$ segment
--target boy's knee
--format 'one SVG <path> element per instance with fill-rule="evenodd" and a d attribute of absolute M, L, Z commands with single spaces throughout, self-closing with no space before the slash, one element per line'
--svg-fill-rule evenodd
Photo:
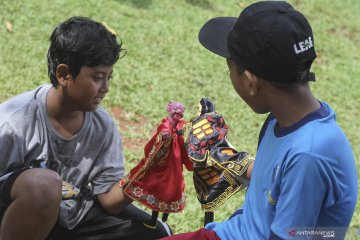
<path fill-rule="evenodd" d="M 59 207 L 61 200 L 61 192 L 62 182 L 60 176 L 55 172 L 51 170 L 47 169 L 40 169 L 36 168 L 27 170 L 18 176 L 13 185 L 11 190 L 10 195 L 13 200 L 17 199 L 23 201 L 31 203 L 31 207 L 35 209 L 33 210 L 40 209 L 45 210 L 50 208 Z"/>

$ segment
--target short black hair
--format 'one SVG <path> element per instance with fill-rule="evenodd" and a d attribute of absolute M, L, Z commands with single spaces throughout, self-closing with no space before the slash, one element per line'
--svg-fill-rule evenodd
<path fill-rule="evenodd" d="M 119 58 L 120 52 L 125 49 L 121 49 L 122 42 L 118 43 L 116 39 L 116 35 L 111 32 L 102 24 L 86 17 L 76 16 L 65 21 L 56 27 L 52 33 L 50 39 L 51 44 L 49 48 L 47 57 L 48 61 L 48 73 L 52 85 L 56 87 L 58 85 L 58 81 L 56 77 L 56 69 L 59 64 L 65 64 L 69 66 L 70 72 L 74 78 L 78 75 L 82 66 L 94 67 L 102 65 L 106 66 L 110 66 L 116 63 Z"/>

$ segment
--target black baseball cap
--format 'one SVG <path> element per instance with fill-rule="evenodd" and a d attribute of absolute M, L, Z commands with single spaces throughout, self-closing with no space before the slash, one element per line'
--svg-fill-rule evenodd
<path fill-rule="evenodd" d="M 311 64 L 317 56 L 314 45 L 314 40 L 311 26 L 303 14 L 296 10 L 288 3 L 284 1 L 261 1 L 253 4 L 247 7 L 243 10 L 238 18 L 234 17 L 219 17 L 209 20 L 201 29 L 199 33 L 199 40 L 201 44 L 209 50 L 223 57 L 232 59 L 240 66 L 250 71 L 259 77 L 275 82 L 288 83 L 315 81 L 315 74 L 310 71 Z"/>

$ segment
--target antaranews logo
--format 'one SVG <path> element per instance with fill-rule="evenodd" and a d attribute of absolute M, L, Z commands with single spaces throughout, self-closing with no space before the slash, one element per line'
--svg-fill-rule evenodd
<path fill-rule="evenodd" d="M 296 231 L 294 228 L 292 231 L 291 229 L 288 233 L 290 236 L 295 237 L 296 237 Z"/>
<path fill-rule="evenodd" d="M 346 227 L 332 227 L 334 228 L 326 227 L 318 227 L 314 228 L 308 227 L 303 227 L 301 228 L 295 228 L 289 229 L 288 234 L 291 238 L 296 239 L 309 239 L 307 238 L 316 239 L 343 239 L 346 233 L 347 229 Z"/>

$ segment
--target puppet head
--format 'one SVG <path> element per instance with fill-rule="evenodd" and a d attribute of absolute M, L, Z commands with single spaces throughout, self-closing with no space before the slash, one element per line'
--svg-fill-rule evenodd
<path fill-rule="evenodd" d="M 182 103 L 174 101 L 170 101 L 167 106 L 167 110 L 170 114 L 170 116 L 173 120 L 177 121 L 181 119 L 183 116 L 185 109 L 184 105 Z"/>

